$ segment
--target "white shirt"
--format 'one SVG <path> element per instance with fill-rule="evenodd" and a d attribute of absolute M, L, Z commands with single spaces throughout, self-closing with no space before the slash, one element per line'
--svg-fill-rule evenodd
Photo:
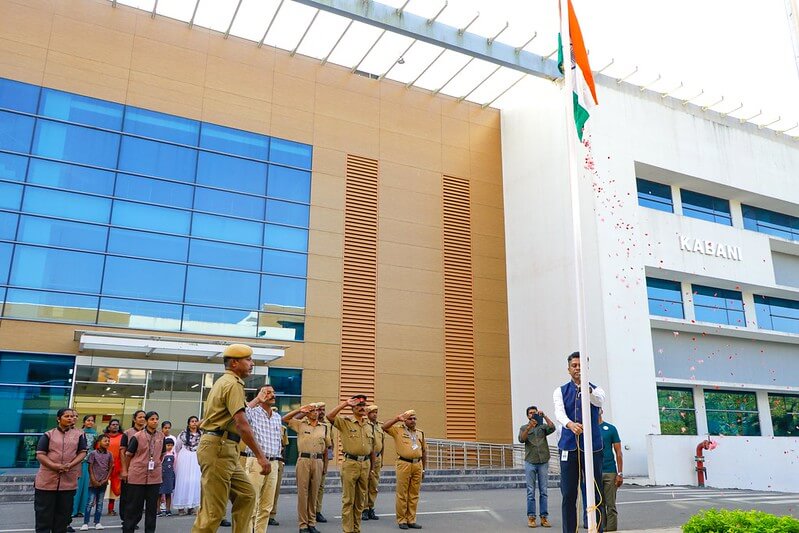
<path fill-rule="evenodd" d="M 553 393 L 553 401 L 555 409 L 555 416 L 557 421 L 565 428 L 572 420 L 568 417 L 566 413 L 562 394 L 561 387 L 557 387 Z M 605 397 L 605 391 L 600 387 L 594 387 L 590 393 L 590 403 L 597 407 L 602 407 Z"/>
<path fill-rule="evenodd" d="M 257 443 L 265 457 L 278 457 L 281 453 L 282 427 L 282 419 L 279 413 L 270 411 L 272 410 L 268 406 L 269 412 L 259 405 L 252 408 L 248 407 L 245 408 L 245 415 L 253 431 L 254 436 Z M 248 446 L 247 452 L 252 453 Z"/>

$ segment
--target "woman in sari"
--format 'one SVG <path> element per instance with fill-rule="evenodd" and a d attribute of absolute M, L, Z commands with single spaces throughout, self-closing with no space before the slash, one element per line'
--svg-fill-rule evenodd
<path fill-rule="evenodd" d="M 97 433 L 94 428 L 95 424 L 95 415 L 84 415 L 82 429 L 85 436 L 87 445 L 87 453 L 86 457 L 83 461 L 77 488 L 73 501 L 73 508 L 72 517 L 82 517 L 86 506 L 88 502 L 90 479 L 89 481 L 88 460 L 88 455 L 91 453 Z"/>
<path fill-rule="evenodd" d="M 107 495 L 108 501 L 108 515 L 112 516 L 117 514 L 114 509 L 116 500 L 118 499 L 121 493 L 121 481 L 120 474 L 121 470 L 120 451 L 120 444 L 123 434 L 120 430 L 120 421 L 117 419 L 111 419 L 106 429 L 110 442 L 107 450 L 113 455 L 113 467 L 109 479 Z"/>
<path fill-rule="evenodd" d="M 173 505 L 178 511 L 178 515 L 193 514 L 194 510 L 199 507 L 200 501 L 201 472 L 197 458 L 197 449 L 200 441 L 199 420 L 195 415 L 188 418 L 186 429 L 179 434 L 175 448 L 176 459 L 175 464 L 176 483 L 173 495 Z"/>

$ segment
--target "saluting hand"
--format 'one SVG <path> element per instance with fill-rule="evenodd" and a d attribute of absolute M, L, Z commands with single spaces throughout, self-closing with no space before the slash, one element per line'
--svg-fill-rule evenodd
<path fill-rule="evenodd" d="M 358 398 L 350 398 L 345 402 L 347 406 L 353 407 L 359 405 L 362 401 Z"/>
<path fill-rule="evenodd" d="M 300 412 L 307 415 L 310 411 L 314 410 L 314 409 L 310 404 L 308 405 L 303 406 L 300 408 Z"/>

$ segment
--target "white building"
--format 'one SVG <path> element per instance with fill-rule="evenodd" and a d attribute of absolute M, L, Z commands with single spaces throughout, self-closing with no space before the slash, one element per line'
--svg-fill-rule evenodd
<path fill-rule="evenodd" d="M 592 381 L 606 388 L 605 418 L 618 426 L 624 445 L 626 477 L 642 476 L 657 484 L 696 484 L 695 448 L 709 433 L 719 446 L 706 454 L 709 486 L 795 491 L 799 477 L 799 211 L 799 148 L 796 141 L 662 95 L 603 78 L 598 80 L 599 105 L 589 122 L 596 173 L 582 182 L 584 259 Z M 530 90 L 502 112 L 512 396 L 515 428 L 524 422 L 525 407 L 534 404 L 551 413 L 552 389 L 568 380 L 565 357 L 576 348 L 574 259 L 564 136 L 564 115 L 556 84 L 534 79 Z"/>

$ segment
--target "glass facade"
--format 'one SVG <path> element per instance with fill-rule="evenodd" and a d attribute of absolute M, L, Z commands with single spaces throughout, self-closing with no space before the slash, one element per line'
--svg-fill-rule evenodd
<path fill-rule="evenodd" d="M 0 78 L 0 294 L 3 317 L 287 340 L 303 340 L 304 326 L 312 147 L 299 143 L 26 84 Z"/>
<path fill-rule="evenodd" d="M 708 425 L 708 430 L 711 435 L 738 436 L 760 436 L 761 432 L 755 392 L 711 391 L 705 390 L 704 394 Z"/>
<path fill-rule="evenodd" d="M 746 205 L 742 205 L 744 227 L 751 230 L 783 238 L 788 240 L 799 241 L 799 217 L 792 216 L 764 209 Z"/>
<path fill-rule="evenodd" d="M 759 295 L 754 295 L 755 306 L 758 325 L 759 329 L 765 329 L 789 333 L 799 334 L 799 301 L 785 299 Z"/>
<path fill-rule="evenodd" d="M 659 279 L 646 277 L 649 312 L 649 314 L 655 316 L 662 316 L 674 318 L 684 318 L 684 314 L 681 287 L 680 282 Z"/>
<path fill-rule="evenodd" d="M 768 396 L 773 427 L 775 436 L 783 436 L 794 437 L 799 436 L 799 395 L 777 394 L 769 393 Z"/>
<path fill-rule="evenodd" d="M 672 213 L 674 212 L 671 186 L 662 184 L 639 178 L 637 178 L 636 182 L 638 194 L 638 202 L 641 206 Z"/>
<path fill-rule="evenodd" d="M 697 321 L 745 327 L 746 323 L 744 315 L 742 296 L 742 292 L 696 285 L 692 286 L 695 315 Z"/>
<path fill-rule="evenodd" d="M 657 391 L 661 431 L 662 435 L 697 435 L 697 425 L 693 394 L 692 389 L 664 387 L 658 387 Z"/>
<path fill-rule="evenodd" d="M 729 201 L 727 200 L 683 189 L 682 188 L 681 193 L 682 210 L 685 216 L 696 218 L 725 225 L 731 226 L 732 222 Z"/>

